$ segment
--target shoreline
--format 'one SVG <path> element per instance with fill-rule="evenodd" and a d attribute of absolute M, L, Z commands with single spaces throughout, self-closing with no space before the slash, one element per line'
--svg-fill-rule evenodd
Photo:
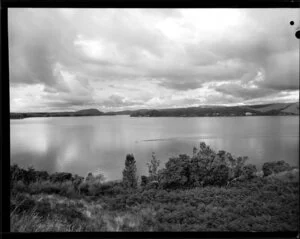
<path fill-rule="evenodd" d="M 29 118 L 57 118 L 62 117 L 60 118 L 67 117 L 88 117 L 107 116 L 128 116 L 132 118 L 226 118 L 247 117 L 249 118 L 254 117 L 262 117 L 266 116 L 273 117 L 277 116 L 290 117 L 298 117 L 300 116 L 295 114 L 277 115 L 254 115 L 250 116 L 242 115 L 231 116 L 227 115 L 215 116 L 140 116 L 122 115 L 118 115 L 108 114 L 106 115 L 88 115 L 68 116 L 33 116 L 17 118 L 11 117 L 10 120 L 19 120 Z"/>

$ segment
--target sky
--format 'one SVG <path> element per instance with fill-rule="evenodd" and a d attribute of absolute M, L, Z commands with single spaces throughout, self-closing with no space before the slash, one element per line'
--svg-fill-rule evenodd
<path fill-rule="evenodd" d="M 205 105 L 236 105 L 299 101 L 299 40 L 295 36 L 295 30 L 300 24 L 300 9 L 119 9 L 43 9 L 16 8 L 8 10 L 9 64 L 10 90 L 10 112 L 40 112 L 71 111 L 90 108 L 96 108 L 103 112 L 149 108 L 191 107 Z M 290 21 L 294 21 L 295 25 L 290 25 Z"/>

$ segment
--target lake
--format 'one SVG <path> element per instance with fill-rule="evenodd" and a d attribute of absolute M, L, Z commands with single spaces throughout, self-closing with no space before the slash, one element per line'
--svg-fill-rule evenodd
<path fill-rule="evenodd" d="M 260 170 L 263 163 L 270 161 L 284 160 L 293 166 L 299 166 L 299 116 L 262 116 L 240 117 L 162 117 L 156 118 L 120 116 L 96 116 L 94 117 L 67 117 L 45 118 L 27 118 L 19 120 L 10 120 L 11 140 L 11 164 L 16 163 L 22 167 L 32 166 L 38 170 L 46 170 L 51 173 L 64 171 L 78 174 L 84 177 L 88 172 L 100 169 L 108 180 L 121 179 L 127 153 L 133 153 L 137 162 L 138 175 L 147 175 L 147 168 L 146 164 L 151 158 L 152 152 L 156 153 L 157 158 L 161 160 L 161 167 L 165 165 L 169 157 L 184 154 L 192 155 L 193 147 L 199 145 L 201 140 L 216 150 L 225 150 L 236 156 L 249 156 L 249 163 L 254 163 Z"/>

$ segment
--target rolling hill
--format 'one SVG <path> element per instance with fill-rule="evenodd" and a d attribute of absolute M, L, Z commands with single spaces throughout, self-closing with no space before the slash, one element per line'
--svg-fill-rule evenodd
<path fill-rule="evenodd" d="M 215 116 L 234 116 L 257 115 L 299 115 L 299 103 L 298 102 L 294 103 L 279 103 L 259 105 L 233 106 L 228 107 L 226 106 L 216 106 L 212 107 L 210 106 L 192 107 L 184 108 L 162 109 L 140 110 L 135 111 L 129 116 L 134 117 L 192 117 Z"/>
<path fill-rule="evenodd" d="M 298 102 L 296 103 L 295 103 L 291 105 L 290 105 L 283 110 L 282 111 L 282 112 L 295 114 L 298 115 L 299 115 L 299 102 Z"/>
<path fill-rule="evenodd" d="M 88 116 L 130 115 L 132 117 L 199 117 L 222 116 L 238 116 L 255 115 L 259 116 L 268 115 L 299 115 L 299 101 L 294 103 L 280 103 L 268 104 L 256 105 L 234 106 L 208 106 L 210 105 L 196 107 L 178 108 L 156 109 L 150 109 L 128 110 L 112 112 L 102 112 L 97 109 L 86 109 L 73 112 L 48 112 L 26 113 L 10 113 L 10 119 L 20 119 L 30 117 L 65 117 Z"/>
<path fill-rule="evenodd" d="M 101 115 L 105 114 L 97 109 L 83 109 L 85 110 L 80 110 L 75 112 L 74 115 L 77 116 L 93 116 L 97 115 Z"/>

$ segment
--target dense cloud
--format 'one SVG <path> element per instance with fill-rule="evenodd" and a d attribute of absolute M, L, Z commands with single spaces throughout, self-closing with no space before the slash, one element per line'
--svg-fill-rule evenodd
<path fill-rule="evenodd" d="M 299 43 L 294 34 L 296 26 L 289 26 L 290 19 L 299 23 L 299 11 L 295 9 L 10 9 L 8 13 L 11 111 L 53 111 L 74 110 L 91 107 L 104 111 L 145 108 L 183 107 L 207 104 L 223 104 L 228 105 L 245 103 L 284 102 L 299 100 Z"/>

